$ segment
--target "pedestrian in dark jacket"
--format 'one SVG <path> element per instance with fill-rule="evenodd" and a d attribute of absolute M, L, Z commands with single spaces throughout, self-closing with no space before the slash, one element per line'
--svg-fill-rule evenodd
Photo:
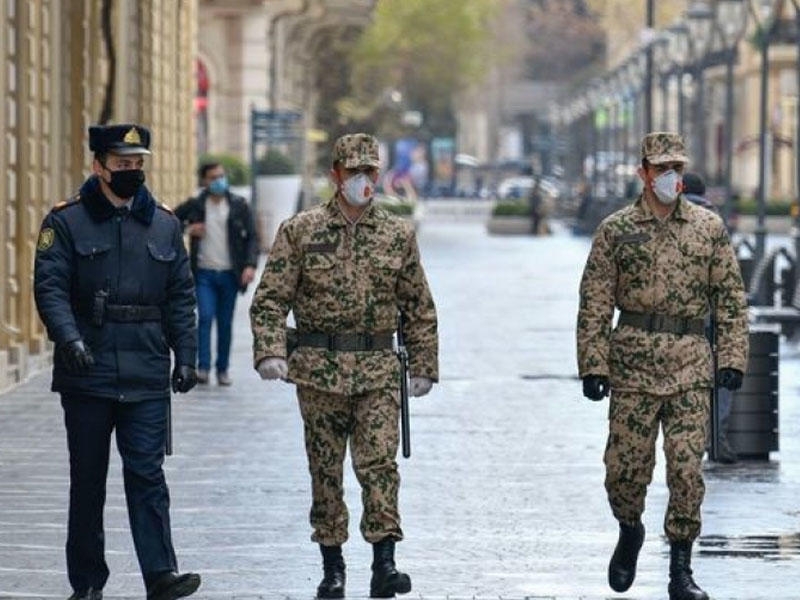
<path fill-rule="evenodd" d="M 197 286 L 199 351 L 198 364 L 198 383 L 208 383 L 211 360 L 211 328 L 215 319 L 217 326 L 217 348 L 216 367 L 218 383 L 226 386 L 232 383 L 228 373 L 234 309 L 238 292 L 244 293 L 255 275 L 258 257 L 258 242 L 252 213 L 245 199 L 230 192 L 223 165 L 214 162 L 201 165 L 198 174 L 203 191 L 177 207 L 175 213 L 190 236 L 190 248 L 191 264 Z"/>
<path fill-rule="evenodd" d="M 167 443 L 170 394 L 170 348 L 176 359 L 171 381 L 172 391 L 186 393 L 195 385 L 196 332 L 194 287 L 178 221 L 168 209 L 158 204 L 144 184 L 144 157 L 149 154 L 150 132 L 142 126 L 128 124 L 89 127 L 89 146 L 94 153 L 93 172 L 74 197 L 55 206 L 42 223 L 36 250 L 34 285 L 36 306 L 55 347 L 52 387 L 62 397 L 70 460 L 70 501 L 66 550 L 68 576 L 74 592 L 69 600 L 100 600 L 109 572 L 104 556 L 103 518 L 111 432 L 116 429 L 116 443 L 121 456 L 131 532 L 149 600 L 171 600 L 192 594 L 200 585 L 199 574 L 179 574 L 171 538 L 168 491 L 162 467 Z"/>

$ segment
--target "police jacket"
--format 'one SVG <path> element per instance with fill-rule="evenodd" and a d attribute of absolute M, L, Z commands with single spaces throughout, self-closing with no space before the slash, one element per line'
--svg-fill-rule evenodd
<path fill-rule="evenodd" d="M 226 196 L 229 207 L 229 214 L 227 222 L 228 230 L 228 245 L 232 267 L 240 287 L 240 292 L 245 293 L 247 286 L 241 284 L 241 277 L 243 270 L 247 267 L 256 268 L 258 259 L 258 243 L 253 216 L 249 206 L 244 198 L 227 191 Z M 207 190 L 203 190 L 198 196 L 190 198 L 176 208 L 175 213 L 184 228 L 188 225 L 196 223 L 204 223 L 206 214 L 206 203 L 209 194 Z M 190 242 L 191 267 L 193 272 L 197 271 L 200 238 L 192 236 Z"/>
<path fill-rule="evenodd" d="M 35 262 L 34 289 L 36 304 L 49 336 L 56 343 L 52 387 L 53 391 L 81 394 L 131 401 L 163 398 L 169 394 L 171 347 L 178 365 L 195 365 L 196 359 L 195 290 L 178 220 L 169 210 L 159 205 L 144 186 L 139 189 L 130 208 L 118 209 L 104 196 L 96 177 L 91 177 L 82 186 L 77 196 L 56 206 L 45 218 L 40 231 Z M 58 346 L 82 338 L 93 354 L 95 364 L 86 374 L 74 375 L 65 370 Z"/>

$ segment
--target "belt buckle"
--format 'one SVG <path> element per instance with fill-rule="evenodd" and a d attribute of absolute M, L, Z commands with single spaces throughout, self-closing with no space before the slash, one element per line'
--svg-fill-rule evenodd
<path fill-rule="evenodd" d="M 679 317 L 676 329 L 677 329 L 676 333 L 679 335 L 685 335 L 688 331 L 689 321 L 689 317 Z"/>

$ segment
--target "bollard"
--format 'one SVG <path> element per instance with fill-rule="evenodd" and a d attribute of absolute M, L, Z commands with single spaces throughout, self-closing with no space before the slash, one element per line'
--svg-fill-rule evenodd
<path fill-rule="evenodd" d="M 769 452 L 779 450 L 779 414 L 778 410 L 779 356 L 779 347 L 780 325 L 776 324 L 752 325 L 749 335 L 750 351 L 742 388 L 734 393 L 728 432 L 728 439 L 739 457 L 762 460 L 769 460 Z"/>

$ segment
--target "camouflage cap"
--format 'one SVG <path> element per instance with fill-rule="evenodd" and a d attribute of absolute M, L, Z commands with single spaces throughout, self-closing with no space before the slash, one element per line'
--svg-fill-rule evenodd
<path fill-rule="evenodd" d="M 669 162 L 681 162 L 685 163 L 689 162 L 686 152 L 683 138 L 679 134 L 671 132 L 652 132 L 645 135 L 642 141 L 641 148 L 641 158 L 646 160 L 652 164 L 659 164 Z"/>
<path fill-rule="evenodd" d="M 334 145 L 332 158 L 334 163 L 340 160 L 345 168 L 350 169 L 361 167 L 379 167 L 378 141 L 372 136 L 364 133 L 357 133 L 344 135 L 337 139 Z"/>

